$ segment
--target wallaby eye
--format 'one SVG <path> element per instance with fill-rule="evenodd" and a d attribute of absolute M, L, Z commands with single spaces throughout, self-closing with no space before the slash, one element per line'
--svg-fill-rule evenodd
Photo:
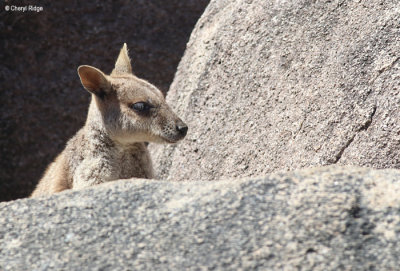
<path fill-rule="evenodd" d="M 145 113 L 149 112 L 149 111 L 153 106 L 145 102 L 139 102 L 132 104 L 131 107 L 133 110 L 139 113 Z"/>

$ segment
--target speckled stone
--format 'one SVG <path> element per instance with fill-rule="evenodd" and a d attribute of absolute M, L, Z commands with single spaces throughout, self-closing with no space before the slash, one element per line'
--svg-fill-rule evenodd
<path fill-rule="evenodd" d="M 336 164 L 365 166 L 377 168 L 400 168 L 400 16 L 398 0 L 384 1 L 379 0 L 361 1 L 306 1 L 220 0 L 211 2 L 196 26 L 167 96 L 168 101 L 189 126 L 188 135 L 182 143 L 176 146 L 151 146 L 157 173 L 161 179 L 180 180 L 216 180 L 224 178 L 257 176 L 281 170 L 290 170 L 313 166 Z"/>
<path fill-rule="evenodd" d="M 124 180 L 79 191 L 68 191 L 46 198 L 17 200 L 0 204 L 0 270 L 223 270 L 398 270 L 400 252 L 400 170 L 376 170 L 364 168 L 330 166 L 268 175 L 264 177 L 206 182 L 172 182 L 145 180 Z"/>

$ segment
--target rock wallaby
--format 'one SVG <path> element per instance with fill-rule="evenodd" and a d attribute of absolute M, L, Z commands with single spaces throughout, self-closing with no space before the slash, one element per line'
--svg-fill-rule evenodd
<path fill-rule="evenodd" d="M 153 178 L 152 162 L 145 142 L 168 143 L 175 143 L 187 136 L 188 126 L 174 113 L 166 103 L 161 91 L 149 83 L 133 75 L 126 44 L 124 44 L 121 50 L 112 72 L 109 76 L 96 68 L 85 65 L 78 67 L 78 73 L 83 87 L 92 94 L 92 97 L 85 125 L 68 142 L 66 147 L 58 157 L 48 167 L 31 196 L 34 197 L 56 193 L 68 189 L 77 189 L 119 179 L 134 178 Z"/>

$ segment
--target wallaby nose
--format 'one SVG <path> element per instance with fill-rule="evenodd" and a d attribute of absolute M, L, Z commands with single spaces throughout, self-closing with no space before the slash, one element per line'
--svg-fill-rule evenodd
<path fill-rule="evenodd" d="M 181 121 L 180 121 L 176 124 L 176 128 L 180 135 L 182 135 L 182 137 L 186 136 L 188 130 L 188 126 L 184 123 Z"/>

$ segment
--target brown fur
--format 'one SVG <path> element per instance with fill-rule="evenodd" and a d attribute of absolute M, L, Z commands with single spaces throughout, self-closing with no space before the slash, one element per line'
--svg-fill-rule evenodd
<path fill-rule="evenodd" d="M 84 88 L 93 94 L 85 126 L 73 137 L 69 141 L 65 149 L 49 166 L 30 197 L 34 197 L 56 193 L 68 189 L 77 189 L 119 179 L 134 178 L 153 178 L 153 171 L 150 157 L 145 142 L 174 143 L 180 140 L 186 135 L 187 127 L 175 114 L 166 103 L 162 94 L 156 87 L 132 74 L 132 70 L 126 44 L 124 44 L 111 75 L 106 75 L 96 68 L 89 66 L 79 66 L 78 73 Z M 149 105 L 149 110 L 140 111 L 134 106 L 138 103 Z"/>

